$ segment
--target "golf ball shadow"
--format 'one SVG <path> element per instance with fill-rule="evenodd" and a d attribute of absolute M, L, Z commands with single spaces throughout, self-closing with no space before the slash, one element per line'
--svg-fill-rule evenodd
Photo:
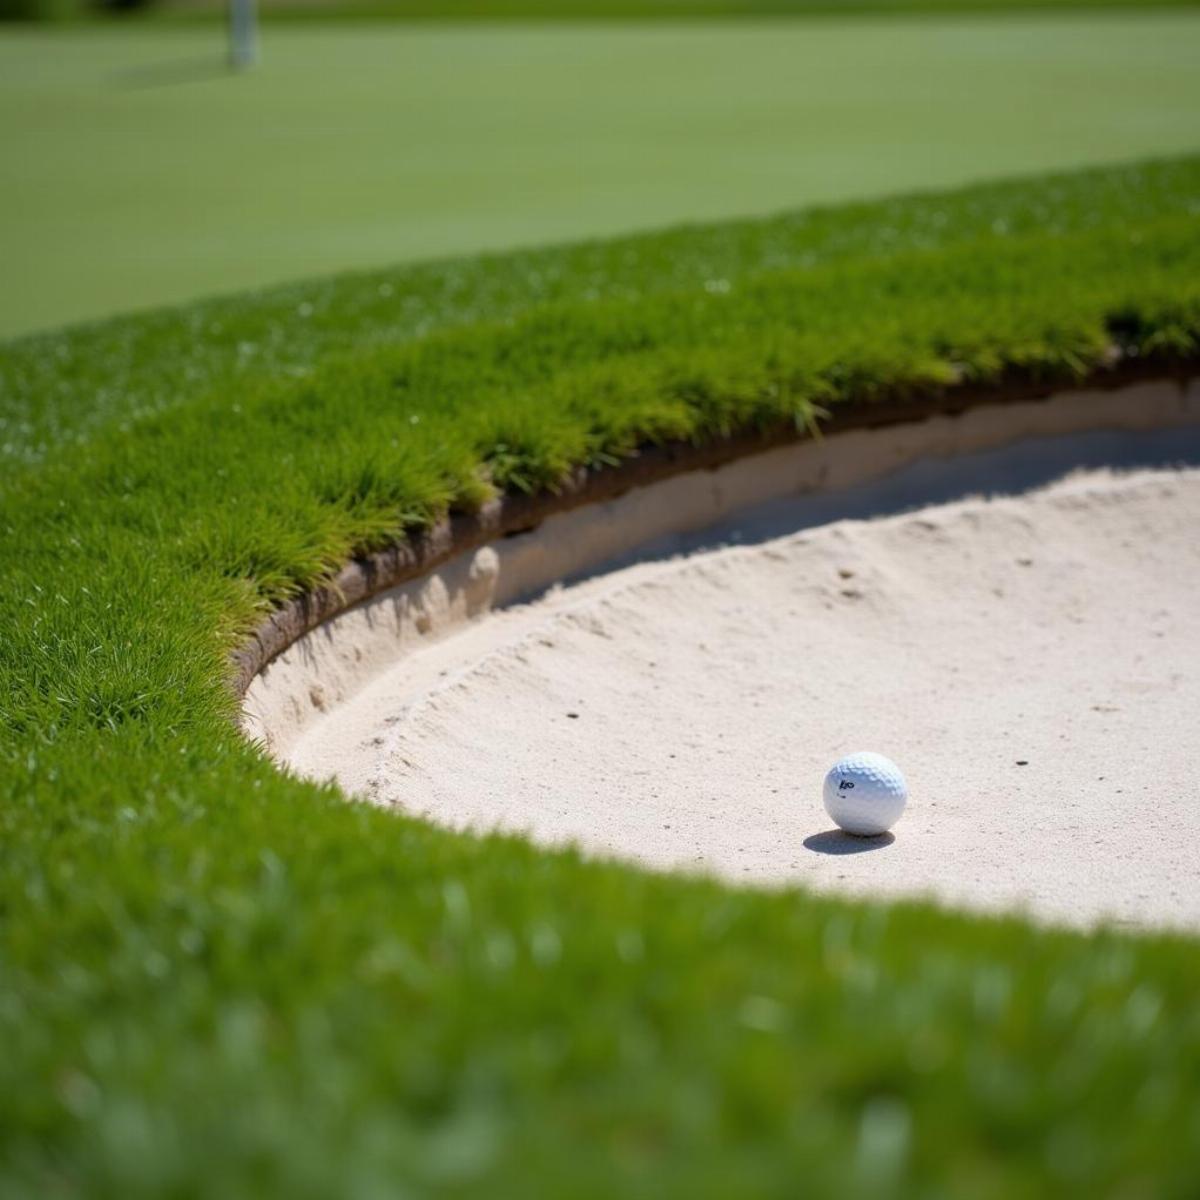
<path fill-rule="evenodd" d="M 840 829 L 831 829 L 808 836 L 802 843 L 805 848 L 816 853 L 832 855 L 845 855 L 862 853 L 882 849 L 894 843 L 895 835 L 890 832 L 872 836 L 851 835 Z"/>

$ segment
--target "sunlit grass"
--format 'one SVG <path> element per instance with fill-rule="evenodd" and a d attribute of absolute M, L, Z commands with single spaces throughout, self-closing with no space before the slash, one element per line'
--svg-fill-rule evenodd
<path fill-rule="evenodd" d="M 270 606 L 325 577 L 352 555 L 504 490 L 553 488 L 577 464 L 614 462 L 655 440 L 707 441 L 750 428 L 809 422 L 850 402 L 889 403 L 960 381 L 1079 379 L 1120 350 L 1164 363 L 1200 360 L 1200 161 L 1190 160 L 305 285 L 12 344 L 3 351 L 0 598 L 0 1195 L 148 1196 L 479 1194 L 747 1196 L 810 1194 L 1188 1194 L 1200 1168 L 1192 1082 L 1200 1068 L 1199 961 L 1193 939 L 1072 934 L 936 911 L 741 891 L 538 851 L 516 839 L 464 837 L 360 806 L 274 770 L 235 732 L 227 653 Z"/>

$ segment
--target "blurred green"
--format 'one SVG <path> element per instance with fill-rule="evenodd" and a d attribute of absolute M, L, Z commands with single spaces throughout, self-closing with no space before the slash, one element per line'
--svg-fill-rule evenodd
<path fill-rule="evenodd" d="M 382 19 L 389 20 L 444 21 L 644 19 L 661 21 L 689 17 L 801 16 L 891 12 L 928 12 L 1031 11 L 1076 8 L 1196 7 L 1197 0 L 1155 0 L 1145 7 L 1134 0 L 258 0 L 257 9 L 273 19 L 299 20 Z M 228 0 L 0 0 L 0 19 L 64 20 L 137 10 L 172 19 L 211 20 L 224 17 Z"/>
<path fill-rule="evenodd" d="M 319 273 L 483 249 L 496 249 L 967 182 L 989 177 L 1174 153 L 1200 146 L 1200 14 L 1149 12 L 923 19 L 866 18 L 802 22 L 461 26 L 266 24 L 261 68 L 235 77 L 225 71 L 220 28 L 156 21 L 61 29 L 7 28 L 0 42 L 0 256 L 7 281 L 0 298 L 0 336 Z"/>
<path fill-rule="evenodd" d="M 507 489 L 556 487 L 570 469 L 617 460 L 647 443 L 805 424 L 845 403 L 899 404 L 949 383 L 1075 382 L 1122 358 L 1160 372 L 1200 365 L 1200 156 L 1137 162 L 1200 148 L 1200 12 L 1147 10 L 661 23 L 327 23 L 324 16 L 427 16 L 435 0 L 281 0 L 268 4 L 259 69 L 231 74 L 213 5 L 183 2 L 127 19 L 9 27 L 0 32 L 0 338 L 141 307 L 145 313 L 0 344 L 0 1198 L 377 1200 L 396 1196 L 795 1197 L 1194 1197 L 1200 1172 L 1200 967 L 1195 938 L 1051 930 L 1020 920 L 723 886 L 460 833 L 366 806 L 280 771 L 235 728 L 228 653 L 268 611 L 358 555 Z M 820 0 L 446 0 L 439 16 L 624 15 L 823 9 Z M 80 16 L 86 0 L 0 0 L 0 14 Z M 710 219 L 721 223 L 555 247 L 552 242 Z M 855 0 L 843 9 L 940 7 L 938 0 Z M 861 198 L 869 201 L 754 220 L 755 213 Z M 453 259 L 435 257 L 520 245 L 533 249 Z"/>

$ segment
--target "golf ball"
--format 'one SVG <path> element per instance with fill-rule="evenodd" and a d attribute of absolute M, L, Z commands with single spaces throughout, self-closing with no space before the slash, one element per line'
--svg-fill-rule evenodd
<path fill-rule="evenodd" d="M 907 803 L 908 789 L 903 774 L 891 760 L 877 753 L 861 752 L 842 757 L 829 771 L 824 782 L 824 804 L 829 815 L 843 831 L 858 836 L 873 836 L 885 833 L 899 819 Z"/>

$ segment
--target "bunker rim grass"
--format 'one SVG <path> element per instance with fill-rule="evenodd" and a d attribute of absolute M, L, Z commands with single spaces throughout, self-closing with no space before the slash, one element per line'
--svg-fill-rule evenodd
<path fill-rule="evenodd" d="M 513 258 L 462 267 L 491 288 L 490 321 L 470 321 L 460 301 L 433 300 L 440 327 L 392 334 L 378 276 L 225 304 L 220 322 L 278 330 L 270 370 L 238 374 L 236 332 L 180 364 L 172 355 L 218 311 L 205 306 L 7 347 L 0 411 L 17 466 L 0 481 L 0 840 L 0 1124 L 0 1184 L 19 1194 L 64 1181 L 102 1195 L 283 1193 L 453 1184 L 463 1195 L 591 1177 L 607 1193 L 773 1195 L 801 1169 L 817 1194 L 843 1189 L 848 1161 L 865 1192 L 959 1186 L 994 1195 L 1146 1181 L 1162 1194 L 1186 1194 L 1200 1163 L 1188 1093 L 1200 1061 L 1195 944 L 1188 938 L 1077 934 L 932 910 L 747 892 L 534 850 L 519 839 L 466 837 L 361 807 L 275 771 L 234 732 L 226 654 L 266 611 L 328 578 L 343 562 L 504 490 L 553 488 L 566 471 L 671 438 L 710 440 L 853 401 L 891 405 L 958 380 L 1079 379 L 1121 353 L 1168 367 L 1198 360 L 1200 167 L 1193 160 L 896 202 L 813 219 L 852 253 L 811 264 L 803 219 L 618 243 L 607 275 L 603 246 Z M 328 328 L 318 361 L 297 351 L 308 332 L 282 318 L 296 295 L 352 295 L 366 287 L 361 327 Z M 630 245 L 653 267 L 669 246 L 694 248 L 684 279 L 639 290 Z M 552 295 L 529 282 L 533 263 L 560 269 Z M 884 228 L 910 231 L 900 252 L 879 251 Z M 146 373 L 134 404 L 106 393 Z M 88 423 L 81 409 L 99 391 L 100 420 Z M 886 1155 L 871 1130 L 890 1120 Z M 1019 234 L 991 230 L 1005 212 Z M 782 269 L 763 247 L 788 247 Z"/>

